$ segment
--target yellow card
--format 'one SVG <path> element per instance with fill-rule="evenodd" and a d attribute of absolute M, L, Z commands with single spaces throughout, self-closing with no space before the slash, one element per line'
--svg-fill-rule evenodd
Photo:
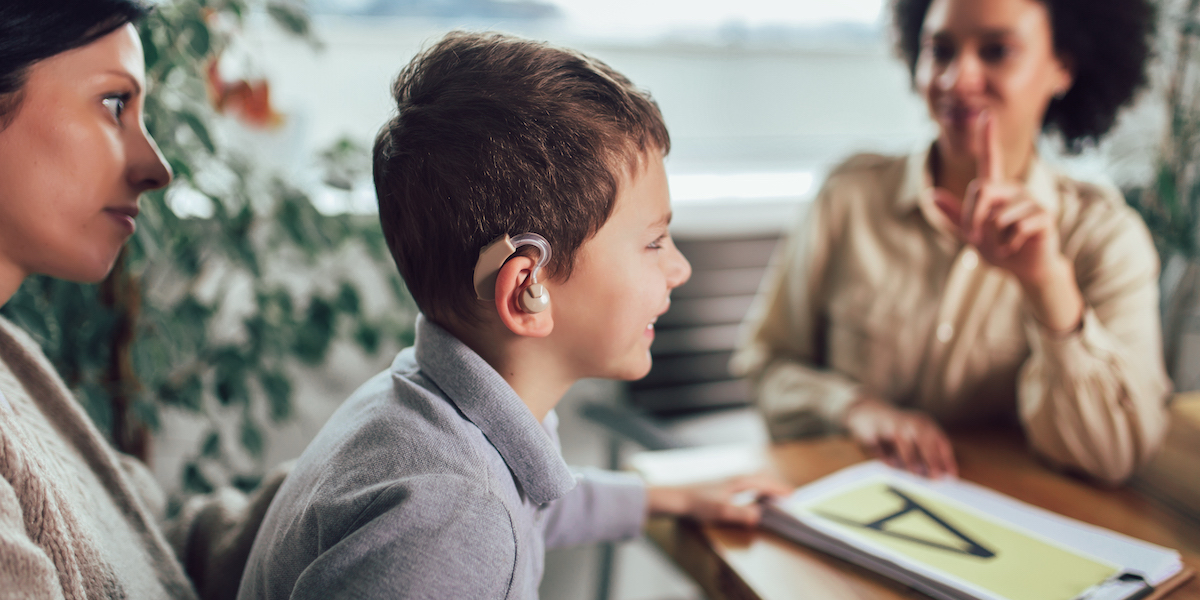
<path fill-rule="evenodd" d="M 1016 600 L 1070 600 L 1118 572 L 1117 566 L 1064 547 L 956 502 L 894 483 L 876 480 L 815 502 L 795 507 L 839 529 L 847 535 L 897 552 L 906 557 L 1005 598 Z"/>

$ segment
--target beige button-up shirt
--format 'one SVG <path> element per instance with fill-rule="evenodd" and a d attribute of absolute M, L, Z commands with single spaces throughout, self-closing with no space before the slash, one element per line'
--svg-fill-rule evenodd
<path fill-rule="evenodd" d="M 864 393 L 930 413 L 946 426 L 1019 418 L 1034 449 L 1053 462 L 1113 483 L 1125 479 L 1152 455 L 1164 435 L 1170 384 L 1163 365 L 1158 307 L 1158 259 L 1146 227 L 1115 190 L 1072 180 L 1035 158 L 1024 181 L 1030 195 L 1058 218 L 1063 254 L 1072 260 L 1086 306 L 1081 329 L 1064 336 L 1045 330 L 1032 316 L 1015 277 L 983 261 L 974 249 L 958 241 L 933 201 L 927 148 L 906 158 L 861 155 L 851 158 L 830 175 L 810 211 L 782 251 L 743 330 L 743 341 L 731 364 L 734 372 L 754 378 L 759 402 L 775 439 L 794 437 L 838 423 L 849 404 Z"/>

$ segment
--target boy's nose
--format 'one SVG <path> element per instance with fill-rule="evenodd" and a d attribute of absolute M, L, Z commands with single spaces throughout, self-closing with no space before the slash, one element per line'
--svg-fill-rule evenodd
<path fill-rule="evenodd" d="M 692 269 L 690 263 L 678 249 L 672 245 L 672 250 L 671 263 L 668 272 L 668 286 L 673 289 L 685 283 L 690 277 L 692 273 Z"/>

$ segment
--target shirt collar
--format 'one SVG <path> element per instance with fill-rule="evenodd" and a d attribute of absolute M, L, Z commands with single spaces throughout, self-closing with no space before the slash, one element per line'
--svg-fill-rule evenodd
<path fill-rule="evenodd" d="M 940 224 L 941 212 L 934 203 L 932 194 L 933 184 L 930 162 L 933 143 L 924 143 L 907 157 L 894 208 L 901 217 L 919 208 L 928 220 L 936 226 Z M 1057 219 L 1060 209 L 1060 196 L 1057 176 L 1054 170 L 1038 157 L 1035 152 L 1025 176 L 1024 183 L 1027 191 L 1033 199 L 1045 208 Z"/>
<path fill-rule="evenodd" d="M 536 504 L 543 504 L 561 497 L 575 487 L 576 483 L 549 431 L 539 423 L 510 385 L 476 353 L 444 329 L 420 315 L 416 322 L 415 355 L 418 366 L 445 394 L 466 418 L 479 428 L 500 454 L 526 495 Z M 546 427 L 554 427 L 554 420 L 547 419 Z"/>

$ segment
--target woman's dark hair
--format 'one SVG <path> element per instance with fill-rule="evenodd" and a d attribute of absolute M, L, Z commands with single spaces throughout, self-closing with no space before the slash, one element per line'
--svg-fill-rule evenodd
<path fill-rule="evenodd" d="M 1058 130 L 1068 151 L 1077 152 L 1100 139 L 1111 129 L 1121 108 L 1131 102 L 1135 94 L 1147 84 L 1146 66 L 1151 53 L 1150 46 L 1155 26 L 1155 8 L 1149 0 L 1039 0 L 1046 6 L 1050 20 L 1055 51 L 1073 66 L 1073 85 L 1064 97 L 1052 100 L 1044 116 L 1043 131 Z M 932 0 L 892 0 L 893 22 L 897 36 L 897 47 L 914 77 L 921 44 L 921 29 Z"/>
<path fill-rule="evenodd" d="M 69 50 L 86 45 L 112 32 L 127 23 L 136 22 L 149 12 L 150 6 L 139 0 L 1 0 L 0 5 L 0 130 L 4 127 L 21 101 L 21 92 L 30 66 L 39 61 Z"/>

